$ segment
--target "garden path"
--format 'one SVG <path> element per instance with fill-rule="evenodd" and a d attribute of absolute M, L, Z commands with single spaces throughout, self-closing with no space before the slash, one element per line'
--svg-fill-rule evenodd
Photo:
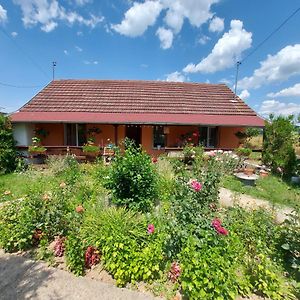
<path fill-rule="evenodd" d="M 269 201 L 255 198 L 251 196 L 234 192 L 230 190 L 225 188 L 221 188 L 219 195 L 220 197 L 219 201 L 222 206 L 227 207 L 232 206 L 237 204 L 242 207 L 247 209 L 264 208 L 274 212 L 276 220 L 276 222 L 281 223 L 292 213 L 293 209 L 289 207 L 285 207 L 274 205 L 272 205 Z"/>
<path fill-rule="evenodd" d="M 27 299 L 42 300 L 57 300 L 61 299 L 76 300 L 83 300 L 87 299 L 92 300 L 96 299 L 107 300 L 149 300 L 160 299 L 148 294 L 117 287 L 103 282 L 83 277 L 76 277 L 69 272 L 49 267 L 44 263 L 31 260 L 19 255 L 11 254 L 6 254 L 0 249 L 0 300 L 23 300 Z"/>

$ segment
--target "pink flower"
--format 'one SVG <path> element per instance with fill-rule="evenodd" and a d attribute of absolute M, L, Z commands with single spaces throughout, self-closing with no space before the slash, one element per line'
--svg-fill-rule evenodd
<path fill-rule="evenodd" d="M 153 234 L 155 230 L 155 228 L 154 224 L 149 224 L 147 229 L 148 233 L 149 234 Z"/>
<path fill-rule="evenodd" d="M 218 233 L 222 235 L 228 235 L 228 230 L 221 226 L 222 222 L 221 220 L 216 218 L 216 219 L 213 220 L 212 223 L 211 223 L 214 228 L 217 232 Z"/>
<path fill-rule="evenodd" d="M 194 189 L 195 192 L 199 192 L 202 188 L 202 184 L 196 180 L 194 179 L 193 179 L 189 181 L 190 186 Z"/>
<path fill-rule="evenodd" d="M 177 263 L 179 262 L 173 262 L 171 265 L 171 267 L 168 275 L 169 279 L 173 282 L 176 282 L 181 273 L 181 269 L 179 264 Z"/>
<path fill-rule="evenodd" d="M 155 157 L 152 158 L 152 163 L 157 163 L 158 159 Z"/>
<path fill-rule="evenodd" d="M 213 223 L 211 223 L 214 228 L 221 226 L 222 222 L 220 219 L 215 218 L 212 222 Z"/>
<path fill-rule="evenodd" d="M 77 213 L 81 213 L 84 212 L 84 207 L 80 205 L 78 206 L 77 206 L 75 210 L 76 210 Z"/>
<path fill-rule="evenodd" d="M 215 157 L 216 155 L 217 154 L 213 151 L 211 151 L 206 154 L 211 157 Z"/>

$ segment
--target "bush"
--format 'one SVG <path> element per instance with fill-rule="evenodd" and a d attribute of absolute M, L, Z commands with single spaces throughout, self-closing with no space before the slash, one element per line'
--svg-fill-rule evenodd
<path fill-rule="evenodd" d="M 180 279 L 184 295 L 191 299 L 235 299 L 239 292 L 239 289 L 243 287 L 243 273 L 239 261 L 242 254 L 242 247 L 237 238 L 231 234 L 228 236 L 219 236 L 211 229 L 207 229 L 204 235 L 201 239 L 190 238 L 180 255 L 180 262 L 183 270 Z"/>
<path fill-rule="evenodd" d="M 12 126 L 9 118 L 5 116 L 0 114 L 0 174 L 12 172 L 16 169 L 17 165 L 17 158 L 16 143 L 13 137 L 13 135 Z"/>
<path fill-rule="evenodd" d="M 151 281 L 159 276 L 159 272 L 163 266 L 163 253 L 162 249 L 163 239 L 161 235 L 156 232 L 156 230 L 152 233 L 147 233 L 147 228 L 148 224 L 144 216 L 122 208 L 115 208 L 113 207 L 107 208 L 91 208 L 89 216 L 85 220 L 82 226 L 81 231 L 82 238 L 90 245 L 97 247 L 101 252 L 103 261 L 106 269 L 112 274 L 117 281 L 117 285 L 124 285 L 128 282 L 147 281 Z"/>
<path fill-rule="evenodd" d="M 269 165 L 274 173 L 281 173 L 281 169 L 284 175 L 288 176 L 292 175 L 294 167 L 296 162 L 296 158 L 295 151 L 293 145 L 293 138 L 294 126 L 292 122 L 292 117 L 287 117 L 279 116 L 275 119 L 272 115 L 270 118 L 270 122 L 266 121 L 265 126 L 265 133 L 263 147 L 262 159 L 265 164 Z"/>
<path fill-rule="evenodd" d="M 29 248 L 35 244 L 38 244 L 41 238 L 44 237 L 50 240 L 54 238 L 57 235 L 65 235 L 69 229 L 70 221 L 72 217 L 71 213 L 72 207 L 70 206 L 69 199 L 70 195 L 65 193 L 65 191 L 58 189 L 51 192 L 44 192 L 42 185 L 36 190 L 31 190 L 30 195 L 25 197 L 24 199 L 14 200 L 7 203 L 0 210 L 0 246 L 7 251 L 11 251 L 24 250 Z"/>
<path fill-rule="evenodd" d="M 154 203 L 157 198 L 157 175 L 154 166 L 151 161 L 151 159 L 142 149 L 135 146 L 133 142 L 126 140 L 125 143 L 125 150 L 123 154 L 119 150 L 116 154 L 115 159 L 112 164 L 109 177 L 108 187 L 112 189 L 113 201 L 115 204 L 124 206 L 135 210 L 148 211 Z"/>
<path fill-rule="evenodd" d="M 237 148 L 235 151 L 238 155 L 248 157 L 251 155 L 252 151 L 250 148 Z"/>

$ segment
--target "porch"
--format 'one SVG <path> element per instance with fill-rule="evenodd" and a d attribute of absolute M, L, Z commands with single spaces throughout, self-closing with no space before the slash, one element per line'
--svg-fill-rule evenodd
<path fill-rule="evenodd" d="M 145 151 L 151 155 L 156 156 L 164 153 L 181 151 L 186 143 L 191 143 L 195 145 L 203 145 L 207 150 L 214 149 L 231 150 L 239 146 L 239 139 L 235 136 L 235 132 L 243 130 L 243 127 L 192 125 L 173 125 L 151 124 L 99 124 L 67 123 L 37 123 L 33 124 L 19 123 L 14 125 L 15 138 L 18 143 L 19 149 L 26 152 L 28 146 L 31 145 L 31 138 L 37 136 L 41 139 L 41 143 L 46 149 L 46 155 L 71 154 L 78 156 L 85 156 L 82 147 L 89 139 L 93 139 L 95 145 L 99 147 L 100 155 L 103 155 L 104 149 L 112 145 L 118 145 L 126 137 L 132 139 L 136 144 L 140 144 Z M 24 138 L 20 139 L 21 135 Z"/>

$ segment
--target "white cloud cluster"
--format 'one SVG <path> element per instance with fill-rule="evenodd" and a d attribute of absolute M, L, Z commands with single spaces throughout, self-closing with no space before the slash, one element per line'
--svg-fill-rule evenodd
<path fill-rule="evenodd" d="M 82 6 L 92 2 L 92 0 L 74 0 L 75 4 L 79 6 Z"/>
<path fill-rule="evenodd" d="M 22 11 L 23 17 L 22 19 L 25 26 L 28 27 L 40 24 L 43 31 L 48 32 L 53 31 L 58 25 L 58 21 L 64 21 L 71 25 L 77 23 L 93 28 L 99 23 L 103 21 L 104 17 L 99 17 L 92 14 L 87 18 L 85 18 L 74 11 L 67 11 L 64 7 L 59 4 L 57 0 L 12 0 L 15 4 L 20 6 Z"/>
<path fill-rule="evenodd" d="M 16 31 L 12 32 L 11 31 L 11 36 L 14 38 L 18 36 L 18 32 L 14 32 Z"/>
<path fill-rule="evenodd" d="M 7 21 L 7 12 L 0 3 L 0 23 L 3 23 Z"/>
<path fill-rule="evenodd" d="M 209 27 L 209 31 L 214 32 L 222 32 L 224 29 L 224 19 L 218 17 L 214 17 L 210 22 Z"/>
<path fill-rule="evenodd" d="M 288 88 L 286 88 L 276 93 L 270 93 L 266 96 L 275 98 L 278 97 L 300 97 L 300 83 L 298 83 L 293 86 Z"/>
<path fill-rule="evenodd" d="M 204 35 L 203 35 L 198 39 L 198 43 L 202 45 L 204 45 L 210 40 L 212 39 L 208 36 Z"/>
<path fill-rule="evenodd" d="M 186 18 L 192 26 L 199 27 L 213 17 L 213 13 L 210 11 L 212 4 L 219 2 L 219 0 L 149 0 L 141 3 L 135 1 L 132 6 L 127 10 L 121 23 L 110 26 L 117 32 L 126 36 L 133 37 L 141 36 L 149 27 L 154 25 L 162 11 L 166 12 L 164 19 L 165 24 L 164 29 L 168 31 L 168 43 L 166 43 L 166 38 L 162 39 L 160 33 L 156 33 L 160 39 L 162 48 L 167 49 L 172 46 L 171 39 L 171 32 L 172 34 L 172 42 L 174 35 L 180 32 Z M 220 30 L 222 19 L 216 18 L 214 29 Z"/>
<path fill-rule="evenodd" d="M 166 49 L 170 48 L 172 46 L 173 40 L 173 32 L 170 30 L 163 27 L 159 27 L 156 33 L 156 34 L 159 38 L 161 42 L 161 48 Z"/>
<path fill-rule="evenodd" d="M 93 61 L 85 60 L 82 62 L 86 65 L 98 65 L 99 63 L 97 60 Z"/>
<path fill-rule="evenodd" d="M 243 27 L 243 22 L 239 20 L 232 20 L 230 25 L 231 27 L 229 31 L 223 34 L 223 35 L 218 41 L 215 45 L 211 53 L 207 57 L 203 59 L 196 65 L 191 63 L 186 66 L 183 71 L 189 73 L 194 73 L 198 72 L 205 73 L 212 73 L 223 70 L 227 68 L 232 67 L 239 58 L 241 56 L 242 52 L 251 47 L 252 39 L 252 33 L 246 31 Z"/>
<path fill-rule="evenodd" d="M 245 89 L 258 88 L 265 84 L 276 82 L 284 81 L 295 75 L 300 74 L 300 44 L 293 45 L 289 45 L 282 49 L 275 55 L 268 55 L 267 59 L 261 62 L 260 63 L 260 68 L 256 69 L 251 77 L 245 77 L 238 82 L 238 87 Z"/>
<path fill-rule="evenodd" d="M 181 73 L 177 71 L 174 72 L 166 75 L 166 81 L 171 82 L 182 82 L 186 81 L 186 80 L 185 76 Z"/>
<path fill-rule="evenodd" d="M 248 99 L 250 96 L 250 94 L 248 90 L 242 90 L 242 91 L 239 96 L 240 98 L 244 100 L 244 99 Z"/>
<path fill-rule="evenodd" d="M 148 27 L 154 25 L 154 24 L 162 9 L 162 4 L 158 1 L 148 1 L 141 3 L 135 2 L 131 8 L 126 12 L 123 20 L 120 24 L 112 25 L 112 28 L 119 33 L 131 37 L 136 37 L 142 35 L 146 31 Z"/>
<path fill-rule="evenodd" d="M 282 115 L 286 116 L 291 115 L 291 114 L 296 115 L 300 113 L 300 104 L 292 103 L 285 103 L 274 100 L 265 100 L 267 101 L 263 101 L 259 110 L 260 114 L 264 116 L 269 116 L 271 113 L 277 115 Z"/>

